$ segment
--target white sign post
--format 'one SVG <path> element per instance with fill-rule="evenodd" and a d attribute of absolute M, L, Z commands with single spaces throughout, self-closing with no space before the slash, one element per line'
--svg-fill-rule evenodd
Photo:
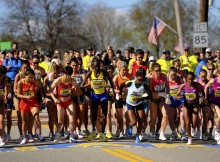
<path fill-rule="evenodd" d="M 208 47 L 208 39 L 207 26 L 207 22 L 204 22 L 200 23 L 195 23 L 194 26 L 193 42 L 194 49 L 195 48 L 203 48 Z"/>

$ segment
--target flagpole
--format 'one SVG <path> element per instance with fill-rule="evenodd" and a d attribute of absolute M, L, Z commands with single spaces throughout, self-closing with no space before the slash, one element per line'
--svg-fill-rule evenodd
<path fill-rule="evenodd" d="M 166 24 L 167 27 L 176 34 L 178 35 L 177 31 L 176 31 L 163 21 L 156 16 L 154 17 L 159 20 L 165 24 Z"/>

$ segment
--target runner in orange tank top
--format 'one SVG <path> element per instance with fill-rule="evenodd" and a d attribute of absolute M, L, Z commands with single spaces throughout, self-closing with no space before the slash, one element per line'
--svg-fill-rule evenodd
<path fill-rule="evenodd" d="M 67 66 L 63 69 L 63 73 L 64 75 L 58 78 L 52 83 L 50 91 L 51 92 L 50 94 L 54 101 L 57 106 L 57 114 L 58 120 L 57 131 L 55 135 L 54 142 L 58 142 L 58 141 L 60 137 L 60 130 L 62 129 L 64 122 L 64 117 L 65 113 L 67 113 L 69 120 L 70 140 L 71 144 L 73 142 L 75 142 L 75 137 L 76 137 L 75 133 L 76 129 L 76 107 L 74 107 L 72 99 L 72 94 L 73 90 L 77 95 L 78 101 L 78 103 L 81 103 L 80 99 L 80 95 L 81 95 L 79 92 L 80 87 L 77 84 L 71 77 L 73 71 L 72 67 L 68 66 Z M 53 92 L 53 91 L 56 87 L 57 89 L 57 96 L 56 98 Z"/>
<path fill-rule="evenodd" d="M 27 143 L 27 136 L 26 138 L 27 126 L 28 122 L 30 122 L 28 117 L 31 112 L 32 115 L 37 125 L 37 132 L 39 135 L 39 140 L 42 141 L 43 141 L 43 137 L 41 135 L 41 124 L 39 116 L 39 112 L 38 103 L 36 97 L 36 93 L 38 85 L 36 81 L 35 83 L 35 75 L 33 70 L 29 68 L 25 71 L 24 75 L 24 79 L 20 80 L 18 83 L 17 93 L 17 97 L 21 98 L 20 105 L 21 114 L 22 120 L 22 131 L 23 139 L 20 144 L 22 145 Z"/>

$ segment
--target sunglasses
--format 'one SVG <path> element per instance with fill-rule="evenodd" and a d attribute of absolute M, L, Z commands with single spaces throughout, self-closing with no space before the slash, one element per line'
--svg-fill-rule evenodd
<path fill-rule="evenodd" d="M 213 69 L 207 69 L 210 70 L 215 70 Z"/>
<path fill-rule="evenodd" d="M 157 71 L 157 73 L 162 71 L 160 70 L 155 70 L 156 73 Z"/>
<path fill-rule="evenodd" d="M 40 63 L 38 62 L 33 62 L 33 64 L 38 65 Z"/>

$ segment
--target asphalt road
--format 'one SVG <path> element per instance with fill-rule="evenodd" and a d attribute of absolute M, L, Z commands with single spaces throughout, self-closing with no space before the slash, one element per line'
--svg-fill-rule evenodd
<path fill-rule="evenodd" d="M 151 162 L 149 161 L 162 162 L 184 162 L 188 161 L 199 162 L 219 162 L 220 155 L 219 153 L 220 149 L 220 145 L 217 145 L 215 141 L 211 141 L 193 140 L 194 144 L 189 146 L 186 145 L 186 142 L 180 141 L 174 141 L 176 142 L 168 141 L 162 142 L 158 140 L 151 143 L 147 141 L 136 144 L 134 142 L 134 137 L 131 139 L 126 139 L 120 140 L 114 137 L 112 140 L 108 140 L 108 142 L 92 141 L 90 142 L 85 138 L 77 140 L 77 143 L 70 143 L 64 138 L 57 144 L 51 141 L 47 138 L 49 130 L 47 125 L 43 125 L 43 134 L 46 138 L 46 141 L 41 143 L 41 142 L 36 141 L 33 143 L 29 143 L 24 146 L 19 145 L 17 140 L 18 136 L 18 130 L 16 126 L 13 126 L 11 131 L 12 139 L 5 147 L 0 148 L 0 162 L 62 162 L 83 161 L 81 162 L 106 161 L 114 162 L 119 161 L 130 161 L 135 162 L 140 161 L 144 161 Z M 167 131 L 169 132 L 169 127 L 167 127 Z M 114 131 L 114 125 L 113 127 L 113 133 Z"/>

